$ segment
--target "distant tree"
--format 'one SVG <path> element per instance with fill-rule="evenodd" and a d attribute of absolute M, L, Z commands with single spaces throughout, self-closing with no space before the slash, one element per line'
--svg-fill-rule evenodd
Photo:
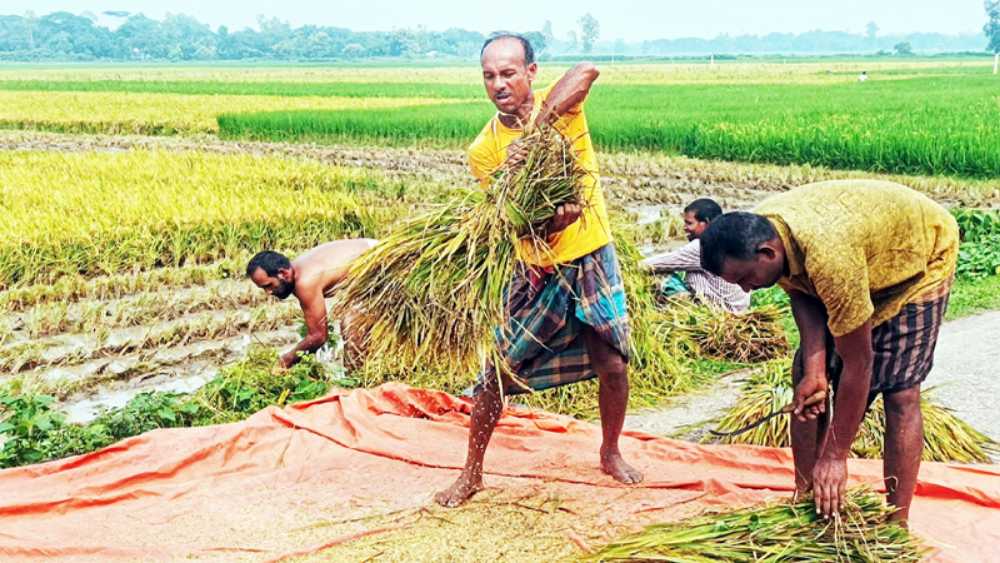
<path fill-rule="evenodd" d="M 594 44 L 600 34 L 600 29 L 599 22 L 589 12 L 577 20 L 581 31 L 580 36 L 584 53 L 591 53 Z"/>
<path fill-rule="evenodd" d="M 145 59 L 149 58 L 158 59 L 166 58 L 167 54 L 166 42 L 162 32 L 161 22 L 148 18 L 140 13 L 131 16 L 114 32 L 123 50 L 123 55 L 127 58 Z"/>
<path fill-rule="evenodd" d="M 879 30 L 879 26 L 873 21 L 870 21 L 866 26 L 866 35 L 868 39 L 872 40 L 876 39 Z"/>
<path fill-rule="evenodd" d="M 893 48 L 898 56 L 909 56 L 913 55 L 913 52 L 911 43 L 907 41 L 897 43 Z"/>
<path fill-rule="evenodd" d="M 576 51 L 578 48 L 578 39 L 577 34 L 574 30 L 570 30 L 567 34 L 567 40 L 568 46 L 570 51 Z"/>
<path fill-rule="evenodd" d="M 1000 0 L 985 0 L 984 5 L 987 15 L 988 20 L 983 29 L 989 41 L 987 50 L 994 53 L 994 74 L 998 74 L 998 67 L 1000 67 Z"/>

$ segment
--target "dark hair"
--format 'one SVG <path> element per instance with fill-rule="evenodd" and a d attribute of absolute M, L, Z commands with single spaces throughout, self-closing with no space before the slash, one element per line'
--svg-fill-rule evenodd
<path fill-rule="evenodd" d="M 520 42 L 524 52 L 524 62 L 525 66 L 529 65 L 535 62 L 535 56 L 533 48 L 529 40 L 522 35 L 509 32 L 499 31 L 501 32 L 495 32 L 488 37 L 483 44 L 481 49 L 480 56 L 481 57 L 489 45 L 494 42 L 501 39 L 514 39 Z"/>
<path fill-rule="evenodd" d="M 699 221 L 708 223 L 722 215 L 722 208 L 717 202 L 709 198 L 701 198 L 694 201 L 684 208 L 685 213 L 693 212 L 696 219 Z"/>
<path fill-rule="evenodd" d="M 288 258 L 282 254 L 274 251 L 266 250 L 258 253 L 252 257 L 247 266 L 246 274 L 249 278 L 259 268 L 265 272 L 270 277 L 275 277 L 280 269 L 290 269 L 291 264 Z"/>
<path fill-rule="evenodd" d="M 773 226 L 765 217 L 752 213 L 736 211 L 723 214 L 712 221 L 700 237 L 702 268 L 716 275 L 721 275 L 722 267 L 725 259 L 749 260 L 753 259 L 760 245 L 778 236 Z"/>

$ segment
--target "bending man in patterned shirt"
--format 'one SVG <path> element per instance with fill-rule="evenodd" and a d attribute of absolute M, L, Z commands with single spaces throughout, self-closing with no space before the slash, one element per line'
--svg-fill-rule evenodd
<path fill-rule="evenodd" d="M 592 64 L 582 62 L 567 72 L 551 87 L 533 93 L 531 85 L 537 70 L 530 43 L 521 36 L 505 34 L 489 38 L 482 48 L 481 61 L 485 90 L 498 110 L 467 151 L 472 172 L 484 187 L 489 185 L 492 173 L 502 166 L 517 166 L 525 151 L 516 144 L 526 123 L 550 123 L 571 142 L 578 163 L 590 173 L 585 177 L 582 197 L 585 205 L 562 205 L 548 226 L 550 253 L 537 253 L 527 240 L 519 249 L 520 262 L 506 294 L 505 319 L 496 332 L 496 343 L 509 368 L 534 391 L 599 377 L 599 405 L 603 434 L 599 463 L 603 471 L 622 483 L 638 483 L 643 477 L 623 460 L 618 444 L 628 399 L 627 363 L 629 350 L 628 321 L 624 291 L 598 175 L 597 162 L 582 105 L 599 73 Z M 467 457 L 464 469 L 454 484 L 434 497 L 443 506 L 457 506 L 483 488 L 482 474 L 485 451 L 503 408 L 501 385 L 494 366 L 487 366 L 475 390 Z M 523 392 L 523 388 L 503 377 L 503 391 L 508 394 Z"/>
<path fill-rule="evenodd" d="M 701 265 L 701 245 L 699 239 L 712 220 L 723 214 L 718 203 L 708 198 L 702 198 L 694 201 L 683 209 L 684 230 L 690 243 L 673 251 L 648 258 L 642 261 L 642 265 L 656 274 L 671 274 L 664 282 L 664 292 L 667 296 L 683 293 L 690 295 L 703 302 L 731 312 L 744 312 L 750 307 L 750 294 L 735 284 L 731 284 L 720 277 L 704 270 Z M 678 272 L 686 272 L 683 280 L 679 277 Z"/>
<path fill-rule="evenodd" d="M 751 213 L 730 213 L 717 218 L 702 235 L 703 267 L 748 291 L 778 284 L 788 293 L 802 340 L 793 365 L 795 411 L 792 420 L 792 444 L 798 492 L 814 491 L 818 512 L 828 517 L 839 512 L 847 484 L 847 458 L 866 410 L 879 393 L 883 394 L 885 411 L 884 476 L 889 502 L 899 509 L 892 518 L 906 522 L 918 475 L 923 444 L 920 387 L 932 367 L 934 349 L 956 267 L 959 239 L 957 222 L 947 211 L 927 197 L 902 185 L 881 181 L 847 180 L 810 184 L 767 199 Z M 830 418 L 825 417 L 825 400 L 813 400 L 814 394 L 828 389 L 830 384 L 836 391 Z"/>

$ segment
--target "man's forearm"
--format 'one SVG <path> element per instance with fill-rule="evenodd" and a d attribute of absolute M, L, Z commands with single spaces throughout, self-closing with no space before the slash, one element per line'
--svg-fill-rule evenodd
<path fill-rule="evenodd" d="M 700 262 L 700 253 L 696 251 L 692 252 L 687 251 L 685 246 L 680 249 L 648 258 L 642 261 L 641 264 L 651 270 L 657 273 L 665 273 L 677 271 L 698 271 L 702 270 Z"/>
<path fill-rule="evenodd" d="M 819 457 L 824 457 L 832 459 L 847 459 L 851 446 L 856 436 L 865 412 L 870 385 L 870 368 L 866 370 L 860 366 L 850 367 L 845 363 L 835 398 L 831 421 L 828 427 L 827 435 L 821 446 Z"/>
<path fill-rule="evenodd" d="M 843 369 L 841 373 L 827 434 L 821 446 L 820 457 L 835 459 L 846 459 L 864 416 L 870 389 L 873 352 L 871 346 L 870 329 L 867 323 L 863 327 L 837 340 L 837 350 L 843 361 Z"/>
<path fill-rule="evenodd" d="M 578 64 L 564 74 L 553 87 L 543 104 L 542 108 L 536 120 L 537 123 L 550 123 L 584 101 L 589 93 L 592 84 L 599 77 L 599 70 L 591 63 L 586 62 Z"/>
<path fill-rule="evenodd" d="M 292 356 L 296 356 L 300 353 L 312 353 L 320 349 L 325 343 L 327 339 L 326 336 L 320 335 L 306 335 L 294 348 L 290 350 L 288 354 Z"/>

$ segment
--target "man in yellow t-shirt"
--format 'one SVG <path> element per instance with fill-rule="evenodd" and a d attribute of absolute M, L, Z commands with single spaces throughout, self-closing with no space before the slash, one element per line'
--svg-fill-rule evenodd
<path fill-rule="evenodd" d="M 866 180 L 843 180 L 809 184 L 766 199 L 751 213 L 728 213 L 714 220 L 702 236 L 702 266 L 747 291 L 777 284 L 788 293 L 802 340 L 793 367 L 795 409 L 792 424 L 792 446 L 796 469 L 796 488 L 801 492 L 814 490 L 818 512 L 830 517 L 839 511 L 847 479 L 846 461 L 866 410 L 878 393 L 883 393 L 885 412 L 884 477 L 890 503 L 900 509 L 892 517 L 905 522 L 917 481 L 923 443 L 919 388 L 932 366 L 934 349 L 956 266 L 960 234 L 956 221 L 946 210 L 922 194 L 896 183 Z M 828 381 L 836 389 L 830 421 L 824 414 Z"/>
<path fill-rule="evenodd" d="M 537 69 L 530 43 L 520 35 L 498 34 L 486 41 L 480 54 L 485 90 L 498 111 L 468 149 L 471 172 L 487 188 L 495 171 L 504 166 L 519 166 L 527 148 L 519 144 L 524 126 L 534 123 L 550 123 L 570 141 L 579 164 L 588 171 L 580 204 L 562 204 L 546 228 L 550 250 L 539 254 L 527 243 L 518 250 L 521 261 L 507 290 L 504 322 L 496 330 L 496 344 L 511 370 L 534 391 L 599 377 L 599 404 L 603 434 L 599 460 L 603 471 L 622 483 L 639 483 L 643 476 L 624 461 L 618 445 L 628 399 L 629 324 L 623 285 L 611 235 L 596 158 L 582 107 L 599 71 L 590 63 L 581 63 L 564 74 L 553 86 L 537 92 L 531 88 Z M 487 366 L 475 390 L 467 458 L 464 470 L 452 486 L 436 495 L 436 501 L 445 506 L 457 506 L 483 488 L 482 475 L 485 450 L 503 409 L 503 395 L 522 392 L 526 389 L 498 375 L 495 366 Z"/>

